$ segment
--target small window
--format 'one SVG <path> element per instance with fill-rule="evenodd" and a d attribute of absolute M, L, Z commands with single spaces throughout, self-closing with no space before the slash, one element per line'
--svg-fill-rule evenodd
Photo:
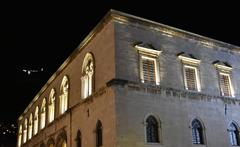
<path fill-rule="evenodd" d="M 218 61 L 218 60 L 214 62 L 215 67 L 217 68 L 219 81 L 220 92 L 222 96 L 230 97 L 234 97 L 234 93 L 231 77 L 232 70 L 233 68 L 226 62 Z"/>
<path fill-rule="evenodd" d="M 230 140 L 232 146 L 239 146 L 240 145 L 239 142 L 239 132 L 237 127 L 236 124 L 232 123 L 231 123 L 228 129 Z"/>
<path fill-rule="evenodd" d="M 84 58 L 82 66 L 81 84 L 81 92 L 82 98 L 86 98 L 92 94 L 93 93 L 93 89 L 94 83 L 93 84 L 94 78 L 94 59 L 92 54 L 91 53 L 87 53 Z"/>
<path fill-rule="evenodd" d="M 48 113 L 48 122 L 50 123 L 54 120 L 55 110 L 55 96 L 56 98 L 55 94 L 55 90 L 53 89 L 52 89 L 49 96 L 49 100 Z"/>
<path fill-rule="evenodd" d="M 26 143 L 27 139 L 27 132 L 28 126 L 28 122 L 27 117 L 24 122 L 24 126 L 23 135 L 23 143 Z"/>
<path fill-rule="evenodd" d="M 192 54 L 180 53 L 178 57 L 181 59 L 183 66 L 183 70 L 184 82 L 185 88 L 186 90 L 197 91 L 201 91 L 200 81 L 199 74 L 198 69 L 199 71 L 198 65 L 199 67 L 200 60 L 197 60 Z"/>
<path fill-rule="evenodd" d="M 18 147 L 21 147 L 22 143 L 22 125 L 19 126 L 18 137 Z"/>
<path fill-rule="evenodd" d="M 44 98 L 42 102 L 41 111 L 41 116 L 40 129 L 43 129 L 45 127 L 46 121 L 46 99 Z"/>
<path fill-rule="evenodd" d="M 61 84 L 60 91 L 60 97 L 59 95 L 60 100 L 59 104 L 60 114 L 62 114 L 67 110 L 68 106 L 68 102 L 69 88 L 69 81 L 67 77 L 68 76 L 64 76 Z"/>
<path fill-rule="evenodd" d="M 96 127 L 96 147 L 99 147 L 103 145 L 103 130 L 101 121 L 98 121 Z"/>
<path fill-rule="evenodd" d="M 200 91 L 200 86 L 199 82 L 198 73 L 197 67 L 192 66 L 184 65 L 184 74 L 185 88 L 188 90 L 196 91 Z"/>
<path fill-rule="evenodd" d="M 76 140 L 76 145 L 77 147 L 81 147 L 81 133 L 79 129 L 77 132 L 77 136 L 75 140 Z"/>
<path fill-rule="evenodd" d="M 148 45 L 142 44 L 140 44 L 135 46 L 138 49 L 140 60 L 139 59 L 140 64 L 140 78 L 142 83 L 145 83 L 159 85 L 160 83 L 159 65 L 158 59 L 161 52 L 162 51 L 156 50 L 152 45 L 146 44 Z"/>
<path fill-rule="evenodd" d="M 153 116 L 149 116 L 146 120 L 146 138 L 148 143 L 157 143 L 161 142 L 159 140 L 159 128 L 157 119 Z"/>
<path fill-rule="evenodd" d="M 219 76 L 219 81 L 220 85 L 221 93 L 222 96 L 226 96 L 231 97 L 232 95 L 231 88 L 231 84 L 230 75 L 225 73 L 221 73 L 220 71 Z"/>
<path fill-rule="evenodd" d="M 29 119 L 28 133 L 28 139 L 31 139 L 32 137 L 32 130 L 33 126 L 32 128 L 33 124 L 33 117 L 31 112 Z"/>
<path fill-rule="evenodd" d="M 156 82 L 156 59 L 152 58 L 148 58 L 144 56 L 142 56 L 142 61 L 141 59 L 142 65 L 143 78 L 142 80 L 146 83 L 151 83 L 155 84 Z"/>
<path fill-rule="evenodd" d="M 38 115 L 39 111 L 39 107 L 38 106 L 35 108 L 34 117 L 34 129 L 33 134 L 36 135 L 38 131 L 38 126 L 39 120 L 38 122 L 39 118 L 39 113 Z"/>
<path fill-rule="evenodd" d="M 192 140 L 193 144 L 204 144 L 203 137 L 203 128 L 201 122 L 198 120 L 196 119 L 192 121 Z"/>
<path fill-rule="evenodd" d="M 64 140 L 61 146 L 62 147 L 67 147 L 67 143 L 66 140 Z"/>

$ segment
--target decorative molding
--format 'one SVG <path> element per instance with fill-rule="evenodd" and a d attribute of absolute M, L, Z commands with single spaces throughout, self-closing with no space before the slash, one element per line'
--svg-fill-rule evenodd
<path fill-rule="evenodd" d="M 201 61 L 197 59 L 191 54 L 187 54 L 183 52 L 179 54 L 178 53 L 178 58 L 181 59 L 184 64 L 189 64 L 198 65 Z"/>
<path fill-rule="evenodd" d="M 225 72 L 229 72 L 232 71 L 233 68 L 227 63 L 226 62 L 218 61 L 219 60 L 213 62 L 213 63 L 216 68 L 224 72 L 225 70 Z"/>
<path fill-rule="evenodd" d="M 183 90 L 166 87 L 159 85 L 152 85 L 140 83 L 138 82 L 129 81 L 124 83 L 124 88 L 128 88 L 128 90 L 137 91 L 139 91 L 145 93 L 159 94 L 164 97 L 169 97 L 181 99 L 187 99 L 204 101 L 209 102 L 215 102 L 219 100 L 223 102 L 224 103 L 236 105 L 240 105 L 240 99 L 231 97 L 227 97 L 214 95 L 210 95 L 198 92 L 193 91 Z M 115 84 L 110 86 L 118 86 L 119 88 L 122 87 L 123 89 L 123 85 L 122 85 Z M 112 81 L 116 80 L 114 79 L 110 80 Z"/>

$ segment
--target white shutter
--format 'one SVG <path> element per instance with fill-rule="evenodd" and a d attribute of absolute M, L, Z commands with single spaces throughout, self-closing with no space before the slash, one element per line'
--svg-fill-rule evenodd
<path fill-rule="evenodd" d="M 144 59 L 142 59 L 142 64 L 143 68 L 142 66 L 143 72 L 143 78 L 145 83 L 156 83 L 155 66 L 154 60 Z"/>
<path fill-rule="evenodd" d="M 194 68 L 191 68 L 185 67 L 185 74 L 186 86 L 188 87 L 185 87 L 189 90 L 197 90 L 196 77 L 196 72 Z"/>

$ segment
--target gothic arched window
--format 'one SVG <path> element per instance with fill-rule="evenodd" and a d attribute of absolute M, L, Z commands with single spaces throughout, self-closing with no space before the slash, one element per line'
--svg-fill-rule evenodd
<path fill-rule="evenodd" d="M 69 88 L 69 81 L 67 77 L 68 76 L 64 76 L 61 84 L 60 91 L 60 97 L 59 95 L 60 100 L 59 104 L 60 114 L 62 114 L 67 110 L 68 106 L 68 102 Z"/>
<path fill-rule="evenodd" d="M 98 120 L 96 127 L 96 147 L 99 147 L 103 145 L 103 130 L 101 121 Z"/>
<path fill-rule="evenodd" d="M 55 94 L 55 90 L 53 89 L 52 89 L 49 96 L 49 100 L 48 111 L 48 122 L 51 123 L 54 119 L 55 115 L 54 117 L 55 111 L 55 96 L 56 98 Z"/>
<path fill-rule="evenodd" d="M 57 140 L 56 147 L 67 147 L 67 139 L 66 132 L 64 131 L 62 132 L 58 135 Z"/>
<path fill-rule="evenodd" d="M 24 144 L 27 140 L 27 132 L 28 126 L 28 122 L 27 117 L 24 122 L 24 126 L 23 135 L 23 142 Z"/>
<path fill-rule="evenodd" d="M 20 147 L 22 143 L 22 125 L 19 126 L 18 137 L 18 147 Z"/>
<path fill-rule="evenodd" d="M 45 127 L 46 121 L 46 99 L 44 98 L 42 102 L 41 111 L 41 118 L 40 129 L 43 129 Z"/>
<path fill-rule="evenodd" d="M 36 135 L 38 131 L 38 126 L 39 114 L 38 115 L 39 111 L 38 105 L 35 109 L 34 116 L 34 129 L 33 134 Z"/>
<path fill-rule="evenodd" d="M 157 119 L 153 116 L 152 115 L 150 116 L 146 119 L 146 138 L 148 143 L 159 143 L 159 128 Z"/>
<path fill-rule="evenodd" d="M 47 142 L 47 147 L 55 147 L 55 143 L 53 139 L 54 138 L 50 138 Z"/>
<path fill-rule="evenodd" d="M 31 139 L 32 137 L 32 130 L 33 126 L 32 128 L 33 124 L 33 117 L 31 112 L 29 119 L 28 130 L 28 139 Z"/>
<path fill-rule="evenodd" d="M 93 55 L 91 53 L 87 53 L 84 58 L 82 66 L 81 84 L 81 92 L 82 98 L 86 98 L 92 94 L 93 90 L 93 86 L 94 72 L 94 62 Z"/>
<path fill-rule="evenodd" d="M 239 146 L 240 145 L 239 142 L 239 131 L 237 125 L 233 123 L 232 122 L 229 126 L 228 130 L 229 132 L 229 134 L 231 145 L 235 146 Z"/>
<path fill-rule="evenodd" d="M 192 124 L 192 140 L 193 144 L 204 144 L 203 131 L 203 127 L 200 121 L 196 119 L 193 120 L 191 126 Z"/>
<path fill-rule="evenodd" d="M 64 140 L 61 146 L 62 147 L 67 147 L 67 143 L 66 140 Z"/>
<path fill-rule="evenodd" d="M 81 147 L 81 133 L 79 129 L 77 132 L 76 140 L 75 138 L 76 142 L 77 147 Z"/>

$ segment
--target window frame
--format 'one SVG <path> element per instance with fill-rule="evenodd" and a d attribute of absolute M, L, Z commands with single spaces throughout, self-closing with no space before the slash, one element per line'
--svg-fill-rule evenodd
<path fill-rule="evenodd" d="M 191 123 L 191 141 L 193 145 L 205 145 L 206 144 L 205 129 L 204 125 L 202 121 L 199 120 L 201 119 L 196 118 L 192 120 Z M 198 134 L 202 137 L 199 139 L 203 139 L 199 141 L 201 142 L 199 143 L 194 143 L 193 140 L 193 136 L 194 138 L 192 131 L 193 133 L 193 123 L 194 121 L 198 122 L 200 124 L 201 128 L 201 132 L 200 133 L 202 134 Z"/>
<path fill-rule="evenodd" d="M 139 57 L 139 63 L 140 77 L 140 81 L 143 83 L 151 84 L 149 83 L 144 80 L 143 61 L 145 59 L 154 61 L 154 65 L 155 79 L 155 83 L 156 85 L 160 85 L 160 68 L 159 57 L 162 51 L 152 49 L 144 47 L 137 45 L 135 45 L 135 47 L 138 51 Z"/>
<path fill-rule="evenodd" d="M 240 134 L 238 133 L 240 133 L 238 124 L 233 121 L 228 125 L 228 130 L 227 128 L 228 133 L 229 141 L 232 147 L 233 146 L 240 146 Z M 232 124 L 233 126 L 236 130 L 237 131 L 235 135 L 236 135 L 236 139 L 235 137 L 236 141 L 237 144 L 235 145 L 236 144 L 232 144 L 231 138 L 232 139 L 230 135 L 231 132 L 234 132 L 230 130 L 230 127 Z"/>
<path fill-rule="evenodd" d="M 69 106 L 69 101 L 70 87 L 70 83 L 69 79 L 67 75 L 65 75 L 62 79 L 62 81 L 60 87 L 59 101 L 58 106 L 59 104 L 59 114 L 61 115 L 63 114 L 68 110 Z M 67 91 L 65 94 L 64 91 L 63 89 L 64 89 L 67 84 Z"/>
<path fill-rule="evenodd" d="M 161 121 L 157 115 L 151 113 L 145 116 L 143 122 L 144 120 L 144 131 L 143 129 L 144 133 L 144 138 L 145 136 L 144 140 L 146 145 L 161 145 L 163 144 L 162 135 L 162 130 Z M 154 117 L 156 119 L 158 127 L 158 141 L 160 142 L 148 142 L 147 137 L 147 121 L 146 123 L 147 119 L 151 116 Z"/>
<path fill-rule="evenodd" d="M 24 126 L 23 129 L 24 127 L 23 132 L 23 144 L 27 142 L 28 140 L 28 118 L 25 118 L 24 122 Z"/>
<path fill-rule="evenodd" d="M 45 97 L 42 101 L 42 103 L 40 111 L 40 130 L 44 129 L 46 126 L 46 120 L 47 116 L 46 118 L 47 114 L 47 108 L 46 104 L 47 106 L 46 99 Z"/>
<path fill-rule="evenodd" d="M 196 59 L 192 56 L 194 55 L 183 53 L 185 52 L 183 52 L 179 54 L 178 57 L 181 60 L 182 64 L 182 70 L 183 74 L 182 72 L 183 77 L 184 89 L 185 89 L 189 91 L 197 92 L 201 92 L 201 83 L 199 67 L 201 60 Z M 191 68 L 195 70 L 195 74 L 196 82 L 195 84 L 196 90 L 190 90 L 188 89 L 186 73 L 186 67 L 189 68 Z"/>
<path fill-rule="evenodd" d="M 37 105 L 34 112 L 33 123 L 33 136 L 35 136 L 39 131 L 39 108 Z"/>
<path fill-rule="evenodd" d="M 234 98 L 235 96 L 235 95 L 232 79 L 233 79 L 232 76 L 232 70 L 233 70 L 232 66 L 230 66 L 227 62 L 223 62 L 218 60 L 214 62 L 214 65 L 216 69 L 218 78 L 218 82 L 219 90 L 221 96 Z M 224 96 L 223 92 L 222 91 L 221 83 L 220 78 L 221 75 L 224 75 L 228 77 L 230 90 L 230 96 Z"/>
<path fill-rule="evenodd" d="M 20 147 L 21 147 L 21 146 L 23 142 L 22 143 L 23 137 L 23 129 L 22 124 L 19 125 L 18 134 L 18 141 L 17 146 Z"/>
<path fill-rule="evenodd" d="M 99 120 L 98 119 L 96 126 L 96 132 L 95 130 L 96 134 L 95 132 L 96 138 L 96 147 L 100 147 L 103 146 L 103 134 L 104 136 L 103 131 L 103 126 L 101 121 Z"/>
<path fill-rule="evenodd" d="M 232 76 L 230 72 L 218 71 L 218 76 L 219 88 L 221 96 L 228 97 L 235 97 L 234 91 L 232 83 Z M 222 86 L 221 85 L 221 80 L 220 82 L 221 78 L 220 76 L 222 76 L 220 75 L 227 76 L 229 84 L 228 87 L 229 85 L 229 96 L 225 96 L 223 90 Z"/>
<path fill-rule="evenodd" d="M 56 90 L 53 88 L 52 88 L 49 95 L 48 106 L 48 123 L 52 123 L 54 121 L 55 117 L 55 111 L 56 113 L 55 109 L 56 111 L 55 107 L 56 109 L 56 103 L 55 105 L 56 101 Z"/>
<path fill-rule="evenodd" d="M 199 73 L 199 68 L 197 66 L 191 65 L 184 63 L 183 64 L 183 70 L 184 84 L 186 90 L 193 91 L 201 92 L 201 87 Z M 186 72 L 186 68 L 194 69 L 195 73 L 195 78 L 196 80 L 195 83 L 196 81 L 195 86 L 196 90 L 189 90 L 187 80 Z"/>
<path fill-rule="evenodd" d="M 32 112 L 29 117 L 28 126 L 28 140 L 30 140 L 32 138 L 33 134 L 33 117 Z"/>
<path fill-rule="evenodd" d="M 92 53 L 88 52 L 84 57 L 82 64 L 81 71 L 81 98 L 84 99 L 88 98 L 90 96 L 94 93 L 95 81 L 94 83 L 95 79 L 95 61 L 94 57 Z M 91 72 L 90 73 L 86 73 L 86 70 L 87 66 L 90 70 L 91 68 Z M 92 67 L 88 67 L 88 62 L 91 62 L 92 63 Z"/>

